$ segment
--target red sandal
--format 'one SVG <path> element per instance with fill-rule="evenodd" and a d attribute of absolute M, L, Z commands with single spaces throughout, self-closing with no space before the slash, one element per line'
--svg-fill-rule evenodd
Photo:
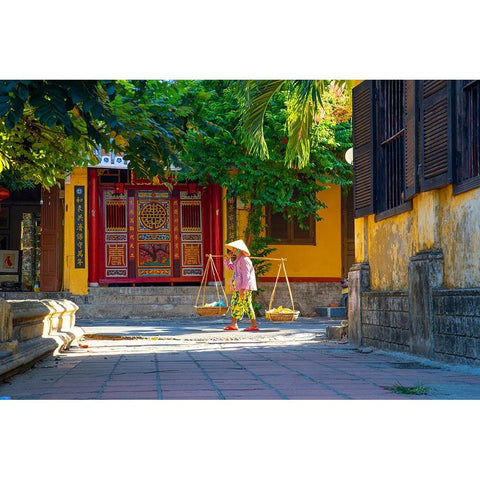
<path fill-rule="evenodd" d="M 231 325 L 226 326 L 228 327 L 224 327 L 224 330 L 229 331 L 238 330 L 238 327 L 234 327 Z"/>
<path fill-rule="evenodd" d="M 244 331 L 257 331 L 260 329 L 257 327 L 250 326 L 250 327 L 245 328 Z"/>

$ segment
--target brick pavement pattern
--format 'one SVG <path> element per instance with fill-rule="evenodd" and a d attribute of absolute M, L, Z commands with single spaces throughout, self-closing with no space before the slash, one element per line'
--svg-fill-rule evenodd
<path fill-rule="evenodd" d="M 215 399 L 256 400 L 309 400 L 464 399 L 480 399 L 480 368 L 449 366 L 403 355 L 378 351 L 365 353 L 354 344 L 329 341 L 323 335 L 325 324 L 306 322 L 303 329 L 301 320 L 291 336 L 284 326 L 283 336 L 273 335 L 278 329 L 270 329 L 271 337 L 267 336 L 269 324 L 259 323 L 263 337 L 256 332 L 223 332 L 219 326 L 193 324 L 192 320 L 176 323 L 174 331 L 168 326 L 161 335 L 154 324 L 136 325 L 135 336 L 124 321 L 123 330 L 117 326 L 86 328 L 87 334 L 80 344 L 56 357 L 45 359 L 27 372 L 16 375 L 0 385 L 0 397 L 9 397 L 14 400 L 62 399 L 90 399 L 211 400 Z M 390 389 L 396 385 L 413 387 L 418 386 L 426 387 L 427 395 L 401 394 Z M 99 332 L 108 332 L 102 337 Z"/>

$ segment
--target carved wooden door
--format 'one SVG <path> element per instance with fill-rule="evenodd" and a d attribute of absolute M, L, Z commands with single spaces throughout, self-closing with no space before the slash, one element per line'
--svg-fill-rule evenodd
<path fill-rule="evenodd" d="M 124 193 L 116 193 L 113 189 L 100 187 L 100 278 L 99 283 L 144 283 L 200 281 L 203 275 L 204 259 L 204 242 L 208 240 L 204 230 L 204 218 L 201 193 L 190 195 L 178 189 L 171 191 L 166 190 L 126 186 Z"/>

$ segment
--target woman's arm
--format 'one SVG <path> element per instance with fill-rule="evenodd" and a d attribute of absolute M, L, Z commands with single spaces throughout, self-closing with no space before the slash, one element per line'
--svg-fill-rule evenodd
<path fill-rule="evenodd" d="M 224 265 L 227 269 L 232 271 L 234 270 L 234 266 L 232 260 L 231 260 L 233 255 L 229 250 L 227 253 L 227 257 L 228 258 L 224 259 Z"/>

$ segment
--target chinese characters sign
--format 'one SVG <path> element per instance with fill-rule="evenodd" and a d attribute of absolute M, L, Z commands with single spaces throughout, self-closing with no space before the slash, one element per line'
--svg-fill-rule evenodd
<path fill-rule="evenodd" d="M 75 268 L 85 268 L 85 186 L 75 186 L 74 191 L 75 206 L 74 217 L 75 239 Z"/>

